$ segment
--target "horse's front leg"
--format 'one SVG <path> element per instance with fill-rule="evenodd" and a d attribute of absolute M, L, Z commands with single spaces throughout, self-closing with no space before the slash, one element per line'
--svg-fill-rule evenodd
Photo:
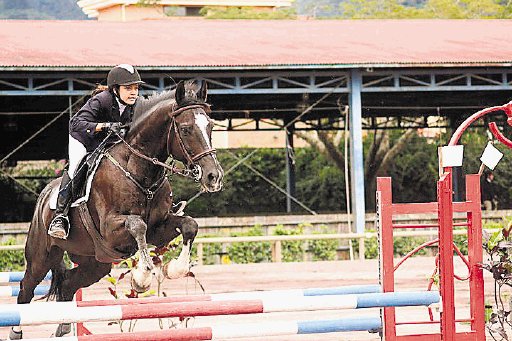
<path fill-rule="evenodd" d="M 170 279 L 174 279 L 184 277 L 189 273 L 191 265 L 190 262 L 190 257 L 193 243 L 198 231 L 198 224 L 194 219 L 188 216 L 181 216 L 169 215 L 164 223 L 157 231 L 162 233 L 158 233 L 156 245 L 165 245 L 174 239 L 181 233 L 183 237 L 183 246 L 178 258 L 172 260 L 163 266 L 163 272 L 166 277 Z"/>
<path fill-rule="evenodd" d="M 135 291 L 141 293 L 150 289 L 152 278 L 151 271 L 153 268 L 153 263 L 148 251 L 146 238 L 147 226 L 141 217 L 136 215 L 131 215 L 126 218 L 125 225 L 126 228 L 137 242 L 138 249 L 140 258 L 136 268 L 131 271 L 132 275 L 131 285 Z"/>

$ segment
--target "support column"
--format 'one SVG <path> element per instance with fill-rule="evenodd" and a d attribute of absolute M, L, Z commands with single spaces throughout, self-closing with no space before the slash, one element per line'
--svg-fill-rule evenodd
<path fill-rule="evenodd" d="M 350 118 L 350 161 L 352 212 L 355 228 L 355 232 L 359 233 L 363 233 L 365 229 L 365 201 L 364 178 L 363 148 L 362 133 L 362 125 L 361 121 L 362 115 L 361 95 L 362 83 L 362 76 L 360 70 L 352 70 L 350 78 L 350 94 L 349 98 Z"/>
<path fill-rule="evenodd" d="M 293 202 L 290 197 L 291 196 L 295 197 L 296 195 L 295 170 L 295 166 L 293 157 L 294 149 L 293 151 L 294 145 L 293 125 L 286 129 L 286 148 L 285 152 L 286 156 L 286 189 L 288 195 L 286 199 L 287 207 L 287 212 L 290 213 L 294 211 L 294 206 Z"/>

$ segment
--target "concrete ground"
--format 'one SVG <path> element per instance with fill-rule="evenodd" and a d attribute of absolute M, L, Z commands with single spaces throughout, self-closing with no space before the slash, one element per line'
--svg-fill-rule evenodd
<path fill-rule="evenodd" d="M 196 266 L 192 270 L 197 280 L 190 278 L 175 280 L 167 280 L 163 282 L 162 291 L 167 295 L 203 294 L 198 282 L 204 287 L 206 294 L 239 291 L 289 289 L 327 287 L 361 284 L 378 284 L 378 262 L 374 260 L 358 261 L 311 262 L 301 263 L 278 263 Z M 356 310 L 324 311 L 262 314 L 228 316 L 198 317 L 187 322 L 189 327 L 202 327 L 216 325 L 232 325 L 238 323 L 255 323 L 263 321 L 310 320 L 338 319 L 343 317 L 372 316 L 379 316 L 379 309 L 360 309 Z M 434 259 L 429 257 L 419 257 L 408 260 L 396 273 L 396 290 L 426 290 L 429 277 L 434 268 Z M 381 340 L 378 335 L 365 332 L 337 333 L 267 337 L 238 339 L 247 341 L 280 340 L 286 341 L 311 340 Z M 456 282 L 457 319 L 467 317 L 469 313 L 469 291 L 467 282 Z M 425 307 L 397 308 L 397 321 L 428 320 L 428 313 Z M 84 290 L 84 300 L 112 298 L 107 288 L 113 285 L 103 280 Z M 24 328 L 25 338 L 48 337 L 55 329 L 57 325 L 29 326 Z M 120 325 L 104 322 L 86 323 L 86 326 L 95 334 L 120 332 Z M 398 333 L 421 333 L 436 332 L 439 327 L 430 325 L 399 326 Z M 159 320 L 137 320 L 134 331 L 159 330 Z M 489 274 L 486 272 L 486 300 L 492 302 L 493 286 Z M 457 260 L 455 264 L 456 272 L 462 276 L 466 275 L 467 271 L 462 263 Z M 129 279 L 125 278 L 119 283 L 118 292 L 129 289 Z M 7 336 L 9 328 L 0 328 L 0 339 Z M 177 321 L 167 319 L 162 321 L 164 328 Z M 15 303 L 14 298 L 3 298 L 0 303 Z M 458 324 L 458 331 L 468 330 L 468 324 Z M 129 326 L 129 320 L 122 323 L 125 331 Z M 114 270 L 113 275 L 117 276 L 121 270 Z"/>

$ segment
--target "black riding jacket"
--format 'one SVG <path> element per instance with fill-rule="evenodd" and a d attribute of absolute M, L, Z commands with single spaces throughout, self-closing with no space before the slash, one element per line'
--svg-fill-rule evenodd
<path fill-rule="evenodd" d="M 95 131 L 97 123 L 110 122 L 119 122 L 126 124 L 131 122 L 133 114 L 133 106 L 127 106 L 121 116 L 119 110 L 119 106 L 114 94 L 106 89 L 88 100 L 82 108 L 70 119 L 69 126 L 69 134 L 74 138 L 82 143 L 88 152 L 95 150 L 96 148 L 106 136 L 108 133 L 103 131 L 97 132 Z"/>

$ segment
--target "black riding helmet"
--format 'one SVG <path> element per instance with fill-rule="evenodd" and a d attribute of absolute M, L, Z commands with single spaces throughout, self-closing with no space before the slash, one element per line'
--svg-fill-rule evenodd
<path fill-rule="evenodd" d="M 107 85 L 111 90 L 116 86 L 136 84 L 143 84 L 144 82 L 142 81 L 138 72 L 132 65 L 126 64 L 120 64 L 111 69 L 107 77 Z"/>
<path fill-rule="evenodd" d="M 141 84 L 146 83 L 142 81 L 138 72 L 132 65 L 126 64 L 120 64 L 111 69 L 108 74 L 107 79 L 107 84 L 109 91 L 111 91 L 122 104 L 127 105 L 121 98 L 119 95 L 119 87 L 123 85 Z"/>

